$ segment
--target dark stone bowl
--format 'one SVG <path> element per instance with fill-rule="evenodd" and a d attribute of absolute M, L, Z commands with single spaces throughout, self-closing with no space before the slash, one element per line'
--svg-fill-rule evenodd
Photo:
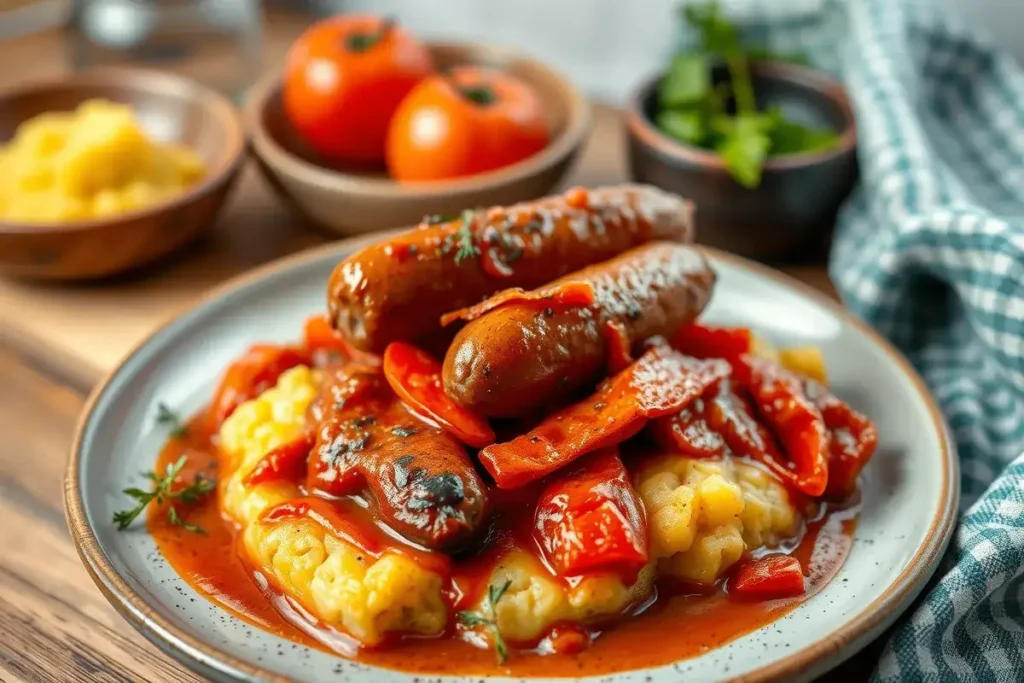
<path fill-rule="evenodd" d="M 830 231 L 839 207 L 857 180 L 856 127 L 852 108 L 842 84 L 824 73 L 800 66 L 774 61 L 752 61 L 750 65 L 758 107 L 778 106 L 791 118 L 806 125 L 827 126 L 840 133 L 840 143 L 826 151 L 773 157 L 765 163 L 761 184 L 755 189 L 744 188 L 729 175 L 722 159 L 716 153 L 679 142 L 660 131 L 653 123 L 661 74 L 645 82 L 631 100 L 626 113 L 630 173 L 635 180 L 654 185 L 696 201 L 697 242 L 759 260 L 774 261 L 797 258 L 820 245 Z M 713 75 L 715 81 L 725 80 L 725 67 L 717 67 Z"/>

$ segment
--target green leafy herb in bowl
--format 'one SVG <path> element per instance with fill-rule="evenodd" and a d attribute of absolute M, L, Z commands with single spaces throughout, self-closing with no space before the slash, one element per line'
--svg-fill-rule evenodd
<path fill-rule="evenodd" d="M 838 144 L 840 137 L 834 130 L 811 127 L 790 119 L 777 107 L 759 109 L 748 61 L 768 55 L 764 50 L 743 47 L 736 27 L 724 17 L 716 3 L 685 5 L 682 11 L 684 19 L 698 37 L 696 51 L 675 55 L 658 89 L 658 109 L 653 119 L 660 130 L 681 142 L 717 152 L 722 158 L 731 176 L 744 187 L 753 188 L 759 186 L 764 163 L 770 157 L 827 150 Z M 729 78 L 724 82 L 716 82 L 712 75 L 717 64 L 724 64 Z M 797 56 L 786 61 L 803 61 Z"/>

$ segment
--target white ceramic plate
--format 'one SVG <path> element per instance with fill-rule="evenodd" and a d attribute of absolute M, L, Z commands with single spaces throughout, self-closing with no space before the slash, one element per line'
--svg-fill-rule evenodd
<path fill-rule="evenodd" d="M 151 469 L 165 435 L 153 422 L 159 400 L 191 412 L 206 403 L 223 368 L 254 341 L 295 341 L 307 315 L 324 310 L 326 282 L 331 269 L 342 256 L 365 243 L 366 239 L 339 243 L 278 262 L 226 285 L 144 341 L 93 395 L 82 418 L 67 472 L 65 498 L 70 527 L 86 566 L 113 605 L 147 637 L 183 664 L 215 679 L 229 681 L 278 680 L 407 683 L 425 678 L 368 667 L 286 641 L 233 618 L 198 594 L 164 561 L 151 538 L 143 531 L 119 533 L 110 522 L 113 512 L 123 505 L 122 487 L 140 480 L 139 472 Z M 687 681 L 809 679 L 840 663 L 882 632 L 905 609 L 930 577 L 950 537 L 957 507 L 959 477 L 954 448 L 937 409 L 917 375 L 889 345 L 830 300 L 773 271 L 731 256 L 710 252 L 719 280 L 706 320 L 748 326 L 781 344 L 816 344 L 824 350 L 834 392 L 877 421 L 881 445 L 862 478 L 863 507 L 852 550 L 841 572 L 819 593 L 777 622 L 699 657 L 665 667 L 596 678 L 607 683 Z"/>

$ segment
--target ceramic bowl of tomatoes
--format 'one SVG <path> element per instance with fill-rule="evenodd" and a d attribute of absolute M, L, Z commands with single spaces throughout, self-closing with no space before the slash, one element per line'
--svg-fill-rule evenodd
<path fill-rule="evenodd" d="M 591 112 L 586 97 L 561 74 L 514 48 L 486 44 L 422 43 L 390 19 L 346 15 L 315 24 L 292 47 L 283 70 L 265 77 L 251 91 L 243 113 L 255 156 L 268 182 L 312 223 L 337 234 L 355 234 L 416 223 L 426 215 L 449 215 L 473 207 L 513 203 L 546 195 L 564 174 L 590 132 Z"/>

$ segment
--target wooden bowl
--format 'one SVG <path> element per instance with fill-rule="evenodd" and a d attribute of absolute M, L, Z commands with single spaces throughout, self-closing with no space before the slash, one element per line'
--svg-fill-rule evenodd
<path fill-rule="evenodd" d="M 244 132 L 237 111 L 225 97 L 190 80 L 166 73 L 131 69 L 105 69 L 70 75 L 56 80 L 29 83 L 0 93 L 0 143 L 10 139 L 21 122 L 48 111 L 70 111 L 89 98 L 103 98 L 131 105 L 141 124 L 155 140 L 180 142 L 194 149 L 204 161 L 208 173 L 199 183 L 171 199 L 136 211 L 103 218 L 61 223 L 20 224 L 0 222 L 0 272 L 11 275 L 59 280 L 88 279 L 116 274 L 151 262 L 188 243 L 213 222 L 245 158 Z"/>
<path fill-rule="evenodd" d="M 830 127 L 841 135 L 838 145 L 826 151 L 773 157 L 765 162 L 761 184 L 753 190 L 741 186 L 730 176 L 722 159 L 716 153 L 679 142 L 660 131 L 653 123 L 661 74 L 643 83 L 631 100 L 626 113 L 629 167 L 633 178 L 693 199 L 696 203 L 697 242 L 763 261 L 795 257 L 819 244 L 833 224 L 839 206 L 852 189 L 857 179 L 856 128 L 852 108 L 842 84 L 822 72 L 795 65 L 769 61 L 751 61 L 751 73 L 759 106 L 776 106 L 803 123 Z M 714 73 L 715 80 L 724 80 L 724 67 Z"/>
<path fill-rule="evenodd" d="M 517 50 L 499 46 L 475 44 L 431 44 L 430 49 L 439 69 L 464 64 L 493 67 L 512 73 L 531 85 L 540 96 L 552 134 L 550 144 L 542 151 L 514 165 L 466 178 L 431 182 L 397 183 L 381 172 L 361 172 L 353 169 L 334 168 L 318 157 L 300 140 L 282 109 L 280 73 L 267 76 L 253 88 L 242 114 L 260 167 L 270 184 L 307 219 L 327 231 L 345 236 L 418 223 L 424 215 L 453 213 L 471 207 L 509 204 L 545 195 L 562 178 L 587 136 L 591 121 L 590 106 L 583 94 L 563 76 Z"/>

